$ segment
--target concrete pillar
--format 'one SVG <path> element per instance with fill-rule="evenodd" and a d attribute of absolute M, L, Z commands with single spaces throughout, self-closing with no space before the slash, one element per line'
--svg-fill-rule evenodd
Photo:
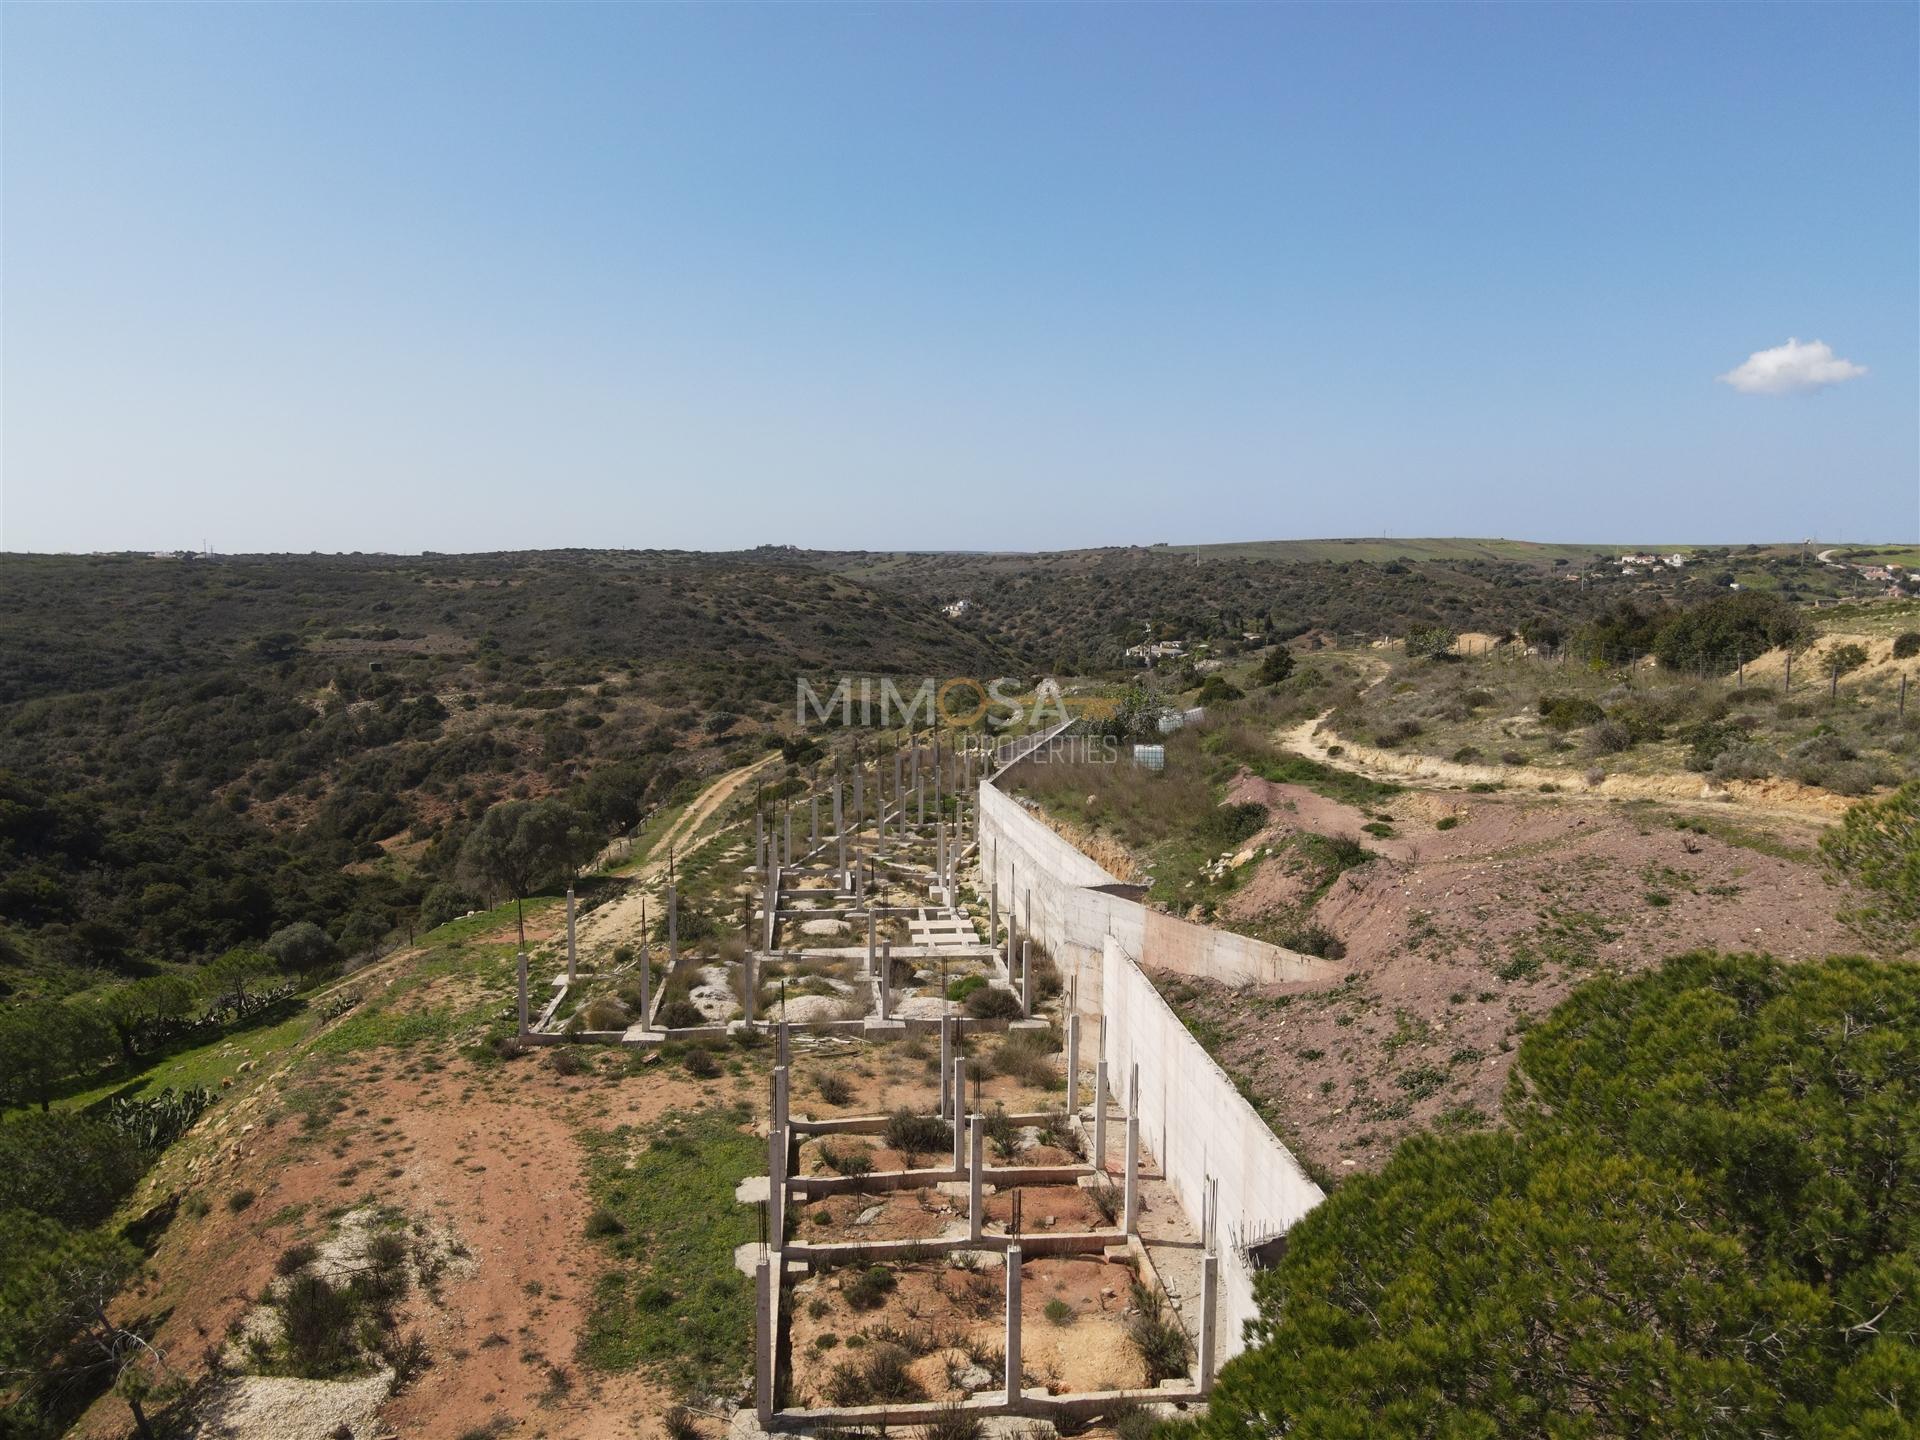
<path fill-rule="evenodd" d="M 989 925 L 988 942 L 990 946 L 997 944 L 999 923 L 997 881 L 989 874 Z"/>
<path fill-rule="evenodd" d="M 523 951 L 518 953 L 516 966 L 518 1033 L 520 1037 L 525 1038 L 530 1032 L 529 998 L 528 983 L 528 957 Z"/>
<path fill-rule="evenodd" d="M 670 885 L 667 890 L 668 918 L 669 966 L 677 968 L 679 957 L 677 925 L 677 887 Z"/>
<path fill-rule="evenodd" d="M 1034 986 L 1030 936 L 1022 940 L 1021 971 L 1021 999 L 1024 1014 L 1030 1018 L 1034 1009 Z"/>
<path fill-rule="evenodd" d="M 790 1029 L 788 1021 L 783 1016 L 778 1023 L 776 1041 L 776 1065 L 784 1067 L 790 1064 Z"/>
<path fill-rule="evenodd" d="M 862 827 L 864 822 L 864 802 L 863 767 L 856 766 L 852 776 L 851 795 L 853 827 L 856 835 Z"/>
<path fill-rule="evenodd" d="M 790 866 L 792 862 L 793 842 L 793 826 L 791 808 L 784 811 L 784 838 L 783 863 Z"/>
<path fill-rule="evenodd" d="M 780 1129 L 784 1132 L 788 1129 L 790 1121 L 790 1065 L 783 1061 L 773 1072 L 774 1094 L 774 1114 Z"/>
<path fill-rule="evenodd" d="M 570 986 L 576 981 L 576 900 L 573 885 L 568 885 L 566 892 L 566 942 L 567 978 Z"/>
<path fill-rule="evenodd" d="M 984 1116 L 976 1112 L 970 1116 L 968 1128 L 969 1220 L 969 1238 L 976 1243 L 982 1238 L 985 1219 L 983 1193 L 983 1162 Z"/>
<path fill-rule="evenodd" d="M 886 942 L 881 946 L 879 988 L 879 1004 L 880 1018 L 884 1021 L 891 1020 L 891 942 Z"/>
<path fill-rule="evenodd" d="M 1124 1229 L 1129 1236 L 1138 1232 L 1139 1203 L 1138 1182 L 1139 1127 L 1138 1100 L 1138 1067 L 1136 1063 L 1131 1070 L 1126 1129 L 1126 1146 L 1123 1199 L 1124 1213 Z"/>
<path fill-rule="evenodd" d="M 870 976 L 874 974 L 876 937 L 876 918 L 873 908 L 869 906 L 866 916 L 866 955 L 865 960 L 866 974 Z"/>
<path fill-rule="evenodd" d="M 650 945 L 644 934 L 644 918 L 643 920 L 643 935 L 639 959 L 639 972 L 641 995 L 641 1022 L 643 1026 L 650 1026 L 651 1014 Z"/>
<path fill-rule="evenodd" d="M 924 778 L 917 777 L 915 783 L 916 809 L 916 824 L 924 828 L 926 817 L 926 792 Z"/>
<path fill-rule="evenodd" d="M 1218 1298 L 1218 1264 L 1216 1239 L 1218 1220 L 1217 1180 L 1208 1180 L 1204 1191 L 1206 1214 L 1202 1229 L 1203 1250 L 1197 1381 L 1202 1395 L 1209 1393 L 1214 1380 L 1218 1340 L 1216 1313 Z"/>
<path fill-rule="evenodd" d="M 1065 1109 L 1068 1116 L 1078 1113 L 1078 1076 L 1080 1033 L 1080 1016 L 1070 1008 L 1066 1023 L 1066 1074 L 1067 1088 Z"/>
<path fill-rule="evenodd" d="M 754 838 L 756 863 L 764 868 L 765 860 L 765 840 L 763 811 L 756 805 L 754 816 L 755 825 Z"/>
<path fill-rule="evenodd" d="M 1005 1256 L 1006 1292 L 1005 1384 L 1007 1404 L 1018 1404 L 1022 1398 L 1021 1331 L 1021 1276 L 1022 1255 L 1021 1248 L 1016 1240 L 1010 1244 Z"/>
<path fill-rule="evenodd" d="M 763 1432 L 770 1430 L 774 1411 L 774 1387 L 775 1355 L 778 1341 L 774 1324 L 774 1272 L 767 1253 L 763 1252 L 756 1264 L 755 1387 L 757 1419 Z"/>
<path fill-rule="evenodd" d="M 832 829 L 837 836 L 844 833 L 844 821 L 842 801 L 842 783 L 837 773 L 833 780 L 830 793 Z"/>
<path fill-rule="evenodd" d="M 962 1169 L 965 1163 L 966 1127 L 964 1123 L 966 1083 L 966 1056 L 956 1054 L 953 1064 L 952 1089 L 954 1098 L 952 1111 L 953 1149 L 953 1165 L 956 1172 Z"/>
<path fill-rule="evenodd" d="M 1033 933 L 1032 910 L 1032 894 L 1030 885 L 1024 892 L 1024 910 L 1022 922 L 1022 929 L 1023 937 L 1030 939 Z"/>
<path fill-rule="evenodd" d="M 949 1116 L 950 1085 L 953 1049 L 951 1016 L 942 1015 L 940 1025 L 940 1084 L 939 1113 L 943 1119 Z"/>
<path fill-rule="evenodd" d="M 848 868 L 847 843 L 847 833 L 836 826 L 836 843 L 837 855 L 838 887 L 843 890 L 850 888 Z"/>
<path fill-rule="evenodd" d="M 778 1124 L 770 1124 L 768 1143 L 769 1182 L 768 1205 L 769 1247 L 776 1253 L 784 1249 L 784 1224 L 786 1197 L 786 1130 Z"/>
<path fill-rule="evenodd" d="M 743 956 L 743 970 L 742 1001 L 744 1018 L 748 1025 L 752 1025 L 756 1018 L 757 978 L 757 966 L 755 954 L 750 950 Z"/>
<path fill-rule="evenodd" d="M 1094 1164 L 1103 1174 L 1106 1170 L 1106 1140 L 1108 1100 L 1107 1065 L 1104 1051 L 1105 1017 L 1101 1016 L 1099 1046 L 1096 1056 L 1094 1104 Z"/>
<path fill-rule="evenodd" d="M 1009 863 L 1009 902 L 1007 916 L 1004 961 L 1009 980 L 1012 980 L 1017 954 L 1015 943 L 1018 931 L 1017 902 L 1017 867 Z"/>

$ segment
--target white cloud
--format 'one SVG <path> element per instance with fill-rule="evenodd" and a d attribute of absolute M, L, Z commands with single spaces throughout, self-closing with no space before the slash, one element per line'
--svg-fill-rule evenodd
<path fill-rule="evenodd" d="M 1740 366 L 1716 378 L 1742 392 L 1750 394 L 1777 394 L 1812 391 L 1828 387 L 1867 374 L 1867 368 L 1836 356 L 1830 346 L 1819 340 L 1806 343 L 1790 338 L 1784 345 L 1754 352 Z"/>

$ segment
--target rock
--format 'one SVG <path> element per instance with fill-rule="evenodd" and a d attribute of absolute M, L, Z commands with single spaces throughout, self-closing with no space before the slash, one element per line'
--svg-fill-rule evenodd
<path fill-rule="evenodd" d="M 995 1377 L 985 1367 L 970 1364 L 953 1372 L 952 1380 L 955 1386 L 970 1393 L 991 1388 L 995 1383 Z"/>
<path fill-rule="evenodd" d="M 858 1226 L 867 1226 L 873 1224 L 883 1212 L 884 1207 L 880 1205 L 874 1205 L 862 1210 L 852 1224 Z"/>

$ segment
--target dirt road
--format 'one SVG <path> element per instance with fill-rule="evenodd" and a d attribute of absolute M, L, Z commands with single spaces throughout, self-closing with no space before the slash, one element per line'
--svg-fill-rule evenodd
<path fill-rule="evenodd" d="M 1783 779 L 1714 783 L 1706 776 L 1691 773 L 1609 774 L 1593 785 L 1573 771 L 1539 766 L 1463 763 L 1415 753 L 1386 750 L 1345 739 L 1325 726 L 1332 710 L 1279 734 L 1280 744 L 1330 767 L 1374 779 L 1462 788 L 1484 783 L 1529 790 L 1549 784 L 1570 795 L 1615 800 L 1649 800 L 1672 805 L 1803 821 L 1833 822 L 1853 803 L 1830 792 Z"/>
<path fill-rule="evenodd" d="M 643 900 L 656 911 L 660 902 L 660 881 L 665 875 L 669 850 L 682 849 L 720 809 L 759 774 L 778 761 L 774 753 L 720 776 L 691 803 L 654 845 L 649 859 L 634 873 L 622 894 L 581 918 L 577 942 L 584 955 L 599 947 L 609 950 L 618 945 L 639 941 Z"/>

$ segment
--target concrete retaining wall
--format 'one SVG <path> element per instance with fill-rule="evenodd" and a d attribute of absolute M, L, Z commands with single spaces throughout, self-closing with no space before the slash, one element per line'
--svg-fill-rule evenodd
<path fill-rule="evenodd" d="M 1023 927 L 1027 922 L 1027 896 L 1031 893 L 1032 931 L 1053 957 L 1064 978 L 1079 974 L 1081 1010 L 1097 1013 L 1104 941 L 1110 934 L 1153 967 L 1235 984 L 1340 979 L 1343 969 L 1333 963 L 1241 935 L 1189 922 L 1153 909 L 1123 893 L 1112 893 L 1122 883 L 991 782 L 979 786 L 979 842 L 983 879 L 997 883 L 1002 914 L 1011 911 Z"/>
<path fill-rule="evenodd" d="M 1189 1216 L 1199 1217 L 1207 1180 L 1216 1180 L 1219 1207 L 1221 1363 L 1242 1349 L 1245 1323 L 1256 1317 L 1252 1268 L 1244 1248 L 1281 1234 L 1325 1198 L 1323 1193 L 1174 1013 L 1116 937 L 1106 940 L 1102 963 L 1107 1063 L 1115 1092 L 1124 1103 L 1131 1065 L 1139 1065 L 1139 1102 L 1142 1140 L 1157 1157 Z"/>

